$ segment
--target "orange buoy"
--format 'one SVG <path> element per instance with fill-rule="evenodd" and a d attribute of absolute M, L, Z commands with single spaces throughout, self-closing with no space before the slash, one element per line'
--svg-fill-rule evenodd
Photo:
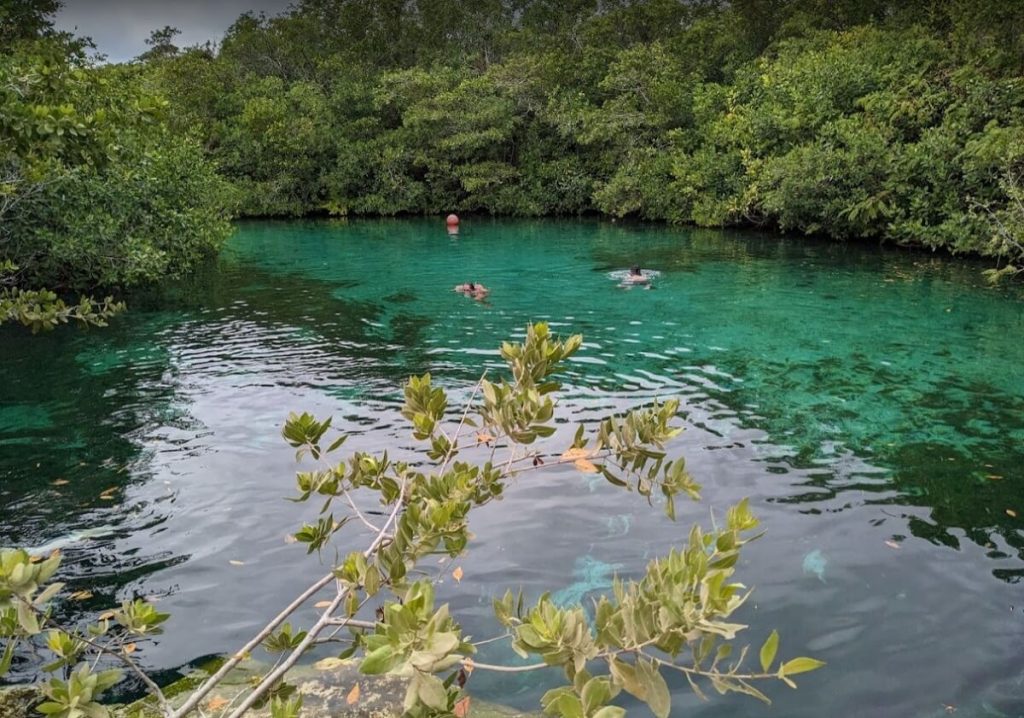
<path fill-rule="evenodd" d="M 458 226 L 460 221 L 458 216 L 454 214 L 449 214 L 446 219 L 446 223 L 448 227 L 454 227 Z"/>

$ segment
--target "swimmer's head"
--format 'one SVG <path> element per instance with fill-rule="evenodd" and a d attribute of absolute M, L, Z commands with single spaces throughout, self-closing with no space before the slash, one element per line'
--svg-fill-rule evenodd
<path fill-rule="evenodd" d="M 469 282 L 468 285 L 469 290 L 471 291 L 475 291 L 476 287 L 474 283 L 473 282 Z"/>

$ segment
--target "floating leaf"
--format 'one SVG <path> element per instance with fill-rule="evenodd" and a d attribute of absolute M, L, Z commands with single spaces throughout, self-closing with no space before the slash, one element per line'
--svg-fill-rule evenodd
<path fill-rule="evenodd" d="M 229 560 L 229 564 L 235 566 L 243 566 L 245 562 L 238 560 Z"/>
<path fill-rule="evenodd" d="M 490 433 L 486 432 L 479 432 L 476 436 L 477 443 L 481 443 L 488 444 L 494 441 L 495 439 Z"/>
<path fill-rule="evenodd" d="M 313 605 L 315 609 L 324 609 L 330 607 L 333 601 L 325 600 L 324 601 L 320 601 Z"/>
<path fill-rule="evenodd" d="M 61 486 L 66 485 L 70 483 L 68 480 L 63 479 L 59 479 L 52 482 L 53 487 L 54 486 Z"/>
<path fill-rule="evenodd" d="M 1000 480 L 1005 478 L 1001 475 L 990 474 L 985 477 L 990 480 Z"/>
<path fill-rule="evenodd" d="M 456 718 L 466 718 L 469 714 L 471 702 L 470 696 L 465 696 L 456 702 L 453 708 L 453 713 Z"/>
<path fill-rule="evenodd" d="M 596 473 L 599 471 L 595 464 L 586 459 L 578 459 L 574 461 L 575 467 L 579 470 L 586 473 Z"/>
<path fill-rule="evenodd" d="M 1017 518 L 1017 512 L 1011 509 L 1007 509 L 1006 512 L 1007 515 L 1013 518 Z"/>
<path fill-rule="evenodd" d="M 123 648 L 125 654 L 129 654 L 134 653 L 137 649 L 137 645 L 134 643 L 127 643 Z"/>
<path fill-rule="evenodd" d="M 565 461 L 574 461 L 578 459 L 586 459 L 593 455 L 592 451 L 584 448 L 574 447 L 567 450 L 562 454 L 561 459 Z"/>
<path fill-rule="evenodd" d="M 346 696 L 346 701 L 348 705 L 353 705 L 357 703 L 359 699 L 360 695 L 360 686 L 357 682 Z"/>
<path fill-rule="evenodd" d="M 452 573 L 452 575 L 456 582 L 461 582 L 464 574 L 461 566 L 455 569 Z"/>
<path fill-rule="evenodd" d="M 890 540 L 886 540 L 884 544 L 888 546 L 891 548 L 895 549 L 899 549 L 900 548 L 900 544 L 894 541 Z"/>
<path fill-rule="evenodd" d="M 87 600 L 93 597 L 93 593 L 87 590 L 83 590 L 72 593 L 68 596 L 69 600 L 82 601 Z"/>
<path fill-rule="evenodd" d="M 227 706 L 230 702 L 228 699 L 221 696 L 215 696 L 208 701 L 207 705 L 207 709 L 211 711 L 217 711 Z"/>

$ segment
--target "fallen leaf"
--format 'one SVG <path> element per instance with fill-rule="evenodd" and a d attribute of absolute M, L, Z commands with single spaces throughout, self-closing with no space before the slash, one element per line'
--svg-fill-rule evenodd
<path fill-rule="evenodd" d="M 61 486 L 66 485 L 70 483 L 68 480 L 64 479 L 59 479 L 52 482 L 53 487 L 54 486 Z"/>
<path fill-rule="evenodd" d="M 463 570 L 461 566 L 454 569 L 452 575 L 456 582 L 461 582 L 463 575 Z"/>
<path fill-rule="evenodd" d="M 360 687 L 357 682 L 346 696 L 346 701 L 348 705 L 353 705 L 357 703 L 359 699 L 360 695 Z"/>
<path fill-rule="evenodd" d="M 1017 516 L 1017 512 L 1011 509 L 1006 509 L 1006 514 L 1011 517 L 1016 518 Z"/>
<path fill-rule="evenodd" d="M 986 476 L 987 479 L 992 480 L 1000 480 L 1004 478 L 1002 475 L 999 475 L 991 474 Z"/>
<path fill-rule="evenodd" d="M 470 696 L 465 696 L 457 701 L 453 709 L 453 713 L 456 718 L 466 718 L 469 714 L 471 700 Z"/>
<path fill-rule="evenodd" d="M 467 674 L 472 674 L 474 669 L 475 665 L 471 658 L 466 658 L 462 663 L 463 668 Z"/>
<path fill-rule="evenodd" d="M 889 540 L 885 540 L 885 544 L 891 548 L 895 549 L 899 549 L 901 547 L 900 546 L 897 542 Z"/>
<path fill-rule="evenodd" d="M 81 601 L 86 600 L 93 597 L 93 593 L 87 590 L 82 590 L 73 593 L 69 595 L 69 600 Z"/>
<path fill-rule="evenodd" d="M 238 560 L 229 560 L 229 564 L 235 566 L 243 566 L 245 562 Z"/>
<path fill-rule="evenodd" d="M 494 437 L 487 432 L 480 432 L 476 434 L 477 443 L 482 443 L 487 444 L 494 441 Z"/>
<path fill-rule="evenodd" d="M 97 621 L 104 621 L 113 619 L 115 615 L 114 611 L 106 611 L 98 616 Z"/>
<path fill-rule="evenodd" d="M 586 459 L 578 459 L 574 461 L 575 467 L 579 470 L 586 473 L 597 473 L 598 469 L 593 463 Z"/>
<path fill-rule="evenodd" d="M 318 602 L 313 607 L 317 609 L 322 609 L 330 607 L 332 605 L 332 601 L 325 600 Z"/>
<path fill-rule="evenodd" d="M 134 643 L 128 643 L 123 648 L 125 654 L 129 654 L 134 653 L 137 649 L 137 645 Z"/>
<path fill-rule="evenodd" d="M 574 447 L 567 450 L 562 454 L 561 459 L 565 461 L 570 461 L 580 459 L 588 458 L 592 456 L 592 452 L 584 448 Z"/>
<path fill-rule="evenodd" d="M 325 671 L 333 670 L 346 665 L 346 662 L 336 657 L 329 657 L 319 661 L 314 664 L 314 668 L 318 670 Z"/>
<path fill-rule="evenodd" d="M 228 699 L 220 696 L 215 696 L 209 700 L 206 707 L 211 711 L 217 711 L 227 706 L 230 702 Z"/>

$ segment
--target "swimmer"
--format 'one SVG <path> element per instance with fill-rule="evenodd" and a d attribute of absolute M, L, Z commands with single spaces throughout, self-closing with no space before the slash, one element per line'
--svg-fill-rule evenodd
<path fill-rule="evenodd" d="M 454 286 L 454 291 L 471 296 L 475 299 L 480 300 L 484 299 L 489 293 L 489 289 L 479 283 L 469 282 Z"/>
<path fill-rule="evenodd" d="M 642 273 L 639 265 L 632 265 L 629 270 L 629 274 L 623 278 L 623 283 L 634 284 L 648 284 L 650 279 Z"/>

